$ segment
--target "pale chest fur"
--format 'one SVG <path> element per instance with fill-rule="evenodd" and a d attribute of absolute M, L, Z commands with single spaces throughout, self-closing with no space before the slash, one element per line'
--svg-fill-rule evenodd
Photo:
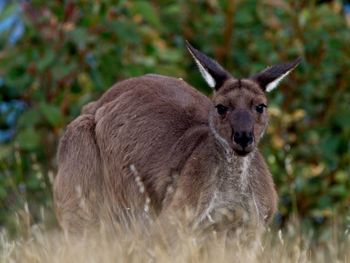
<path fill-rule="evenodd" d="M 230 159 L 226 158 L 225 165 L 215 171 L 215 175 L 218 179 L 209 204 L 201 216 L 201 221 L 206 221 L 212 224 L 217 224 L 224 223 L 228 221 L 234 221 L 231 223 L 236 223 L 244 221 L 248 221 L 254 218 L 258 220 L 262 220 L 264 216 L 264 208 L 255 197 L 255 195 L 249 184 L 254 170 L 251 165 L 251 156 L 246 157 L 233 157 Z"/>

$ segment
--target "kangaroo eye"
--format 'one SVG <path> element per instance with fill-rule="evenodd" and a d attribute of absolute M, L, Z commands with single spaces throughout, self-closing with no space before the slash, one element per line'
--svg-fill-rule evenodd
<path fill-rule="evenodd" d="M 216 106 L 217 111 L 219 115 L 223 116 L 227 113 L 228 109 L 229 108 L 221 104 L 220 104 Z"/>
<path fill-rule="evenodd" d="M 265 108 L 267 108 L 267 105 L 263 104 L 259 104 L 261 105 L 256 106 L 256 111 L 259 113 L 263 113 Z"/>

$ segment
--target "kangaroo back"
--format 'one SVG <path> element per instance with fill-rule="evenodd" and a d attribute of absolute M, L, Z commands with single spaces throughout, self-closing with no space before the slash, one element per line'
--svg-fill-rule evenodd
<path fill-rule="evenodd" d="M 73 232 L 80 232 L 87 226 L 95 226 L 99 221 L 99 208 L 103 201 L 103 187 L 102 168 L 100 155 L 100 151 L 96 143 L 95 132 L 95 123 L 93 115 L 83 114 L 76 119 L 68 126 L 64 135 L 61 139 L 58 154 L 59 171 L 55 179 L 54 190 L 54 195 L 55 207 L 58 220 L 63 229 Z"/>

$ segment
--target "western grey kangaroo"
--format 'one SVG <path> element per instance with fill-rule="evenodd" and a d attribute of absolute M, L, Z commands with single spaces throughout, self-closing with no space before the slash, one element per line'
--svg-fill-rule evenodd
<path fill-rule="evenodd" d="M 267 98 L 265 94 L 275 88 L 279 82 L 299 64 L 299 58 L 292 62 L 272 66 L 253 76 L 240 79 L 234 77 L 213 60 L 187 43 L 187 47 L 204 79 L 214 91 L 212 98 L 205 96 L 180 78 L 170 77 L 152 74 L 128 79 L 117 83 L 102 95 L 100 99 L 90 103 L 83 108 L 81 115 L 70 123 L 60 141 L 58 152 L 58 172 L 54 184 L 54 200 L 57 217 L 63 229 L 69 232 L 76 232 L 97 224 L 102 218 L 103 211 L 107 211 L 107 217 L 118 222 L 132 217 L 143 218 L 145 214 L 160 217 L 186 207 L 192 211 L 193 216 L 191 220 L 197 225 L 224 220 L 219 211 L 223 210 L 246 216 L 249 221 L 253 209 L 259 222 L 267 224 L 276 210 L 277 196 L 271 175 L 257 146 L 268 124 Z"/>

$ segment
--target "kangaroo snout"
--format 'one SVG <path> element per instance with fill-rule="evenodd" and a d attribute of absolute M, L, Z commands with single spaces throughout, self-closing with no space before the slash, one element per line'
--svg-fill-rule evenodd
<path fill-rule="evenodd" d="M 236 131 L 238 132 L 234 132 L 234 142 L 236 143 L 244 149 L 248 146 L 252 144 L 253 140 L 253 132 L 251 131 Z"/>
<path fill-rule="evenodd" d="M 254 136 L 252 131 L 235 131 L 233 134 L 233 148 L 236 153 L 237 154 L 241 156 L 245 156 L 251 152 L 253 150 L 254 146 Z"/>
<path fill-rule="evenodd" d="M 233 149 L 239 155 L 245 155 L 252 151 L 254 147 L 254 131 L 253 133 L 254 120 L 252 114 L 249 110 L 245 109 L 236 109 L 233 113 L 231 121 L 232 135 L 232 139 L 231 137 Z"/>

